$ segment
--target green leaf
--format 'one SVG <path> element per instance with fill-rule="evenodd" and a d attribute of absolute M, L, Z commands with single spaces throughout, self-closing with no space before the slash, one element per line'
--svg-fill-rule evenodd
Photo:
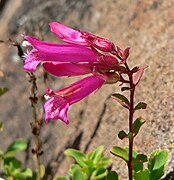
<path fill-rule="evenodd" d="M 122 87 L 121 90 L 122 91 L 130 90 L 130 87 Z"/>
<path fill-rule="evenodd" d="M 118 136 L 121 140 L 127 137 L 128 136 L 126 132 L 123 130 L 121 130 L 118 134 Z"/>
<path fill-rule="evenodd" d="M 128 100 L 124 95 L 117 93 L 113 94 L 112 93 L 112 97 L 124 107 L 128 109 L 129 109 L 130 105 L 129 101 Z"/>
<path fill-rule="evenodd" d="M 135 173 L 134 174 L 134 180 L 149 180 L 149 170 L 145 169 L 146 170 L 139 171 Z M 156 180 L 157 180 L 157 179 L 156 178 Z"/>
<path fill-rule="evenodd" d="M 54 180 L 68 180 L 68 178 L 66 177 L 58 177 L 54 178 Z"/>
<path fill-rule="evenodd" d="M 7 92 L 8 90 L 8 88 L 4 87 L 0 87 L 0 96 L 1 96 Z"/>
<path fill-rule="evenodd" d="M 140 117 L 138 118 L 134 121 L 132 131 L 134 135 L 134 137 L 137 135 L 141 127 L 145 122 L 143 119 L 143 118 Z"/>
<path fill-rule="evenodd" d="M 27 178 L 28 179 L 32 178 L 33 176 L 32 170 L 28 168 L 21 171 L 20 169 L 18 169 L 14 170 L 12 175 L 14 178 L 15 179 L 22 180 Z"/>
<path fill-rule="evenodd" d="M 45 167 L 42 163 L 40 166 L 41 179 L 42 178 L 43 178 L 45 174 Z"/>
<path fill-rule="evenodd" d="M 29 168 L 25 169 L 20 172 L 23 174 L 23 177 L 32 177 L 33 175 L 33 173 L 31 169 Z"/>
<path fill-rule="evenodd" d="M 146 155 L 142 154 L 139 154 L 136 156 L 136 160 L 140 160 L 142 162 L 147 162 L 147 160 L 148 160 Z"/>
<path fill-rule="evenodd" d="M 3 151 L 0 150 L 0 162 L 1 160 L 1 159 L 4 155 Z"/>
<path fill-rule="evenodd" d="M 132 140 L 133 136 L 133 133 L 131 132 L 129 132 L 127 136 L 128 139 Z"/>
<path fill-rule="evenodd" d="M 109 172 L 108 173 L 106 179 L 107 180 L 118 180 L 118 175 L 115 171 L 111 171 Z"/>
<path fill-rule="evenodd" d="M 85 167 L 86 165 L 84 161 L 86 160 L 86 155 L 83 153 L 77 150 L 73 149 L 69 149 L 65 150 L 64 154 L 67 156 L 69 156 L 75 159 L 78 164 L 82 167 Z"/>
<path fill-rule="evenodd" d="M 108 171 L 107 170 L 102 168 L 103 169 L 98 169 L 92 172 L 90 179 L 91 180 L 95 180 L 102 179 L 107 176 Z"/>
<path fill-rule="evenodd" d="M 135 106 L 134 111 L 137 110 L 142 109 L 146 109 L 147 105 L 147 104 L 143 102 L 140 102 Z"/>
<path fill-rule="evenodd" d="M 164 150 L 160 151 L 157 150 L 152 152 L 148 161 L 148 168 L 150 171 L 150 180 L 154 180 L 159 179 L 164 175 L 165 171 L 165 169 L 168 157 L 168 152 Z"/>
<path fill-rule="evenodd" d="M 128 162 L 128 152 L 124 149 L 120 147 L 116 146 L 114 146 L 110 151 L 112 154 L 123 159 L 124 161 Z"/>
<path fill-rule="evenodd" d="M 27 144 L 25 140 L 19 139 L 17 140 L 15 140 L 7 149 L 5 153 L 5 157 L 13 156 L 14 154 L 24 150 L 27 148 Z"/>
<path fill-rule="evenodd" d="M 136 159 L 138 153 L 134 150 L 133 151 L 132 155 L 133 159 Z M 123 148 L 126 150 L 127 154 L 129 153 L 129 146 L 128 148 L 127 146 Z"/>
<path fill-rule="evenodd" d="M 97 164 L 97 166 L 100 166 L 100 168 L 110 165 L 112 162 L 112 158 L 108 158 L 110 157 L 106 158 L 102 158 Z"/>
<path fill-rule="evenodd" d="M 27 180 L 36 180 L 37 178 L 37 172 L 35 171 L 32 172 L 32 177 L 27 177 Z"/>
<path fill-rule="evenodd" d="M 16 172 L 19 172 L 20 169 L 22 164 L 21 161 L 20 161 L 14 157 L 6 157 L 8 158 L 4 158 L 3 163 L 3 164 L 2 168 L 4 172 L 8 175 L 13 175 L 15 171 Z"/>
<path fill-rule="evenodd" d="M 96 150 L 88 154 L 90 154 L 89 158 L 90 156 L 90 160 L 93 160 L 95 162 L 96 161 L 97 162 L 103 155 L 104 150 L 104 146 L 99 146 Z M 87 157 L 88 157 L 88 156 L 87 155 Z"/>
<path fill-rule="evenodd" d="M 68 170 L 68 174 L 72 176 L 73 176 L 74 172 L 78 169 L 81 170 L 82 168 L 77 164 L 72 164 Z"/>
<path fill-rule="evenodd" d="M 2 122 L 0 122 L 0 131 L 3 131 L 4 126 Z"/>
<path fill-rule="evenodd" d="M 137 172 L 143 170 L 143 162 L 139 160 L 133 159 L 132 161 L 132 165 L 134 172 Z"/>
<path fill-rule="evenodd" d="M 85 180 L 83 175 L 81 171 L 79 170 L 81 169 L 77 169 L 74 173 L 72 179 L 73 180 Z"/>

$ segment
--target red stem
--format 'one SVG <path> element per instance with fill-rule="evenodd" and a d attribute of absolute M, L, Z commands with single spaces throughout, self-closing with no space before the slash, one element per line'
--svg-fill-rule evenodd
<path fill-rule="evenodd" d="M 130 91 L 130 102 L 129 117 L 129 133 L 132 133 L 133 122 L 134 106 L 134 99 L 135 85 L 133 84 L 133 80 L 132 73 L 127 64 L 125 64 L 127 69 L 128 69 L 129 72 L 128 77 L 129 75 Z M 128 166 L 129 180 L 133 180 L 133 171 L 132 162 L 133 146 L 133 142 L 134 138 L 132 135 L 132 138 L 129 138 L 129 157 Z"/>

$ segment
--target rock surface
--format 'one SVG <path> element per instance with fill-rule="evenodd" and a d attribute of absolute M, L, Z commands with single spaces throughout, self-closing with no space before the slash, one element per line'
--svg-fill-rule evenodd
<path fill-rule="evenodd" d="M 173 170 L 174 159 L 174 55 L 174 0 L 157 0 L 141 1 L 137 0 L 133 1 L 111 0 L 104 1 L 96 0 L 58 0 L 15 0 L 8 0 L 1 9 L 0 20 L 0 40 L 6 40 L 10 38 L 22 43 L 21 33 L 33 35 L 48 41 L 58 41 L 56 37 L 49 31 L 48 23 L 52 21 L 58 21 L 73 28 L 80 29 L 91 32 L 109 39 L 122 48 L 131 47 L 131 52 L 129 60 L 130 65 L 148 64 L 149 68 L 147 69 L 143 78 L 137 88 L 136 97 L 137 102 L 144 101 L 148 104 L 148 108 L 137 113 L 136 116 L 141 116 L 147 121 L 135 141 L 135 149 L 140 152 L 148 153 L 155 149 L 167 149 L 170 153 L 167 169 L 168 172 Z M 83 151 L 89 151 L 100 145 L 106 146 L 106 155 L 110 156 L 109 149 L 115 145 L 127 145 L 127 141 L 122 141 L 117 138 L 117 134 L 121 129 L 127 130 L 127 115 L 123 109 L 115 102 L 111 99 L 106 100 L 111 93 L 119 91 L 118 85 L 105 85 L 96 93 L 90 96 L 72 107 L 69 113 L 69 118 L 72 120 L 68 126 L 59 121 L 53 122 L 43 126 L 41 134 L 43 144 L 44 154 L 41 159 L 47 168 L 47 179 L 50 179 L 49 172 L 59 176 L 64 174 L 69 166 L 71 160 L 63 155 L 64 149 L 68 147 L 74 147 Z M 1 51 L 0 56 L 0 69 L 4 71 L 4 75 L 1 86 L 5 86 L 9 88 L 8 93 L 1 97 L 1 107 L 0 109 L 1 119 L 4 123 L 5 129 L 1 136 L 1 147 L 7 146 L 14 138 L 23 137 L 30 143 L 32 138 L 30 123 L 32 119 L 31 107 L 28 98 L 30 94 L 30 85 L 23 70 L 22 63 L 18 58 L 16 49 L 5 44 L 0 44 Z M 50 77 L 49 85 L 52 89 L 63 87 L 79 78 L 58 78 Z M 114 158 L 113 169 L 119 170 L 118 171 L 124 179 L 126 174 L 125 164 L 116 158 Z M 42 76 L 42 68 L 37 71 L 37 81 L 39 88 L 38 95 L 44 93 L 45 89 Z M 29 154 L 24 159 L 26 166 L 33 165 L 32 156 L 29 150 Z"/>

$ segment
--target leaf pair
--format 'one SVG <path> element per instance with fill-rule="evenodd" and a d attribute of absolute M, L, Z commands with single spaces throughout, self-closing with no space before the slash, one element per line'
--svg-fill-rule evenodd
<path fill-rule="evenodd" d="M 112 97 L 124 107 L 128 109 L 130 109 L 130 103 L 128 99 L 123 95 L 118 93 L 114 93 L 116 94 L 112 94 Z M 147 105 L 147 104 L 143 102 L 140 102 L 135 106 L 134 111 L 141 109 L 146 109 Z"/>
<path fill-rule="evenodd" d="M 140 117 L 136 119 L 133 124 L 132 130 L 133 131 L 127 134 L 124 130 L 122 130 L 118 133 L 118 137 L 122 140 L 125 138 L 131 139 L 137 135 L 141 127 L 145 122 L 143 119 L 143 118 Z"/>

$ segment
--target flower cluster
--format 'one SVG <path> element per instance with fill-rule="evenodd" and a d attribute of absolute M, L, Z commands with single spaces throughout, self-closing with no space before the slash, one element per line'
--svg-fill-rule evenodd
<path fill-rule="evenodd" d="M 60 119 L 68 125 L 69 121 L 67 117 L 67 113 L 69 106 L 81 100 L 93 92 L 99 89 L 103 84 L 108 83 L 115 83 L 119 81 L 122 83 L 126 83 L 128 81 L 123 78 L 122 74 L 128 74 L 129 70 L 124 66 L 129 55 L 129 48 L 123 50 L 116 46 L 108 40 L 87 32 L 80 31 L 72 29 L 56 22 L 52 22 L 50 25 L 51 31 L 67 44 L 61 44 L 46 42 L 41 41 L 31 36 L 24 36 L 25 42 L 24 44 L 32 47 L 32 50 L 26 54 L 25 58 L 24 67 L 25 71 L 34 72 L 39 63 L 42 63 L 44 69 L 49 73 L 56 76 L 75 76 L 87 74 L 92 74 L 64 88 L 57 90 L 52 90 L 48 88 L 46 92 L 48 99 L 44 106 L 45 110 L 45 119 L 47 123 L 49 119 L 54 120 Z M 135 84 L 137 84 L 143 73 L 145 66 L 134 68 L 134 80 Z"/>

